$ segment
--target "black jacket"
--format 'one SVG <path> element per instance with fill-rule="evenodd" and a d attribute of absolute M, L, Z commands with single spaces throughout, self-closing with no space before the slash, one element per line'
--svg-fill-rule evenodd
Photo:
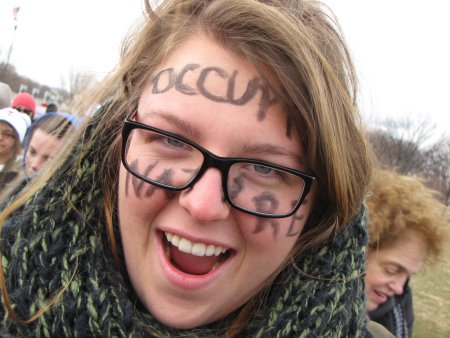
<path fill-rule="evenodd" d="M 390 297 L 386 302 L 382 304 L 375 310 L 369 312 L 370 319 L 381 324 L 385 327 L 398 338 L 412 338 L 412 332 L 414 317 L 412 298 L 412 292 L 407 282 L 405 286 L 404 291 L 402 295 L 394 296 Z"/>

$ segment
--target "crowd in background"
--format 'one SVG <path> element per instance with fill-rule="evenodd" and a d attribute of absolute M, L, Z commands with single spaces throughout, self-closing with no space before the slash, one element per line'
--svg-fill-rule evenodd
<path fill-rule="evenodd" d="M 18 181 L 22 178 L 29 179 L 40 172 L 51 159 L 64 148 L 64 136 L 69 135 L 76 120 L 74 116 L 67 113 L 58 112 L 58 106 L 54 103 L 44 104 L 39 112 L 35 98 L 27 92 L 22 92 L 14 95 L 9 86 L 4 83 L 0 83 L 0 192 L 14 181 Z"/>

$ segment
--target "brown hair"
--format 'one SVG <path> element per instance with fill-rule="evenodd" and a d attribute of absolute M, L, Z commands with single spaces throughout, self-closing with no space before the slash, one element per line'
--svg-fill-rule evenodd
<path fill-rule="evenodd" d="M 23 155 L 25 156 L 28 149 L 29 144 L 36 130 L 39 129 L 47 134 L 55 136 L 59 139 L 62 139 L 68 132 L 72 128 L 72 123 L 68 117 L 64 115 L 57 113 L 48 113 L 32 123 L 27 132 L 24 142 L 24 146 L 23 146 L 25 154 Z"/>
<path fill-rule="evenodd" d="M 368 248 L 372 251 L 392 247 L 405 232 L 413 230 L 420 235 L 427 244 L 428 252 L 427 260 L 432 261 L 439 258 L 448 239 L 449 215 L 445 205 L 437 199 L 437 192 L 426 187 L 419 177 L 401 175 L 393 171 L 383 170 L 376 170 L 374 174 L 367 200 L 369 212 L 369 239 Z"/>

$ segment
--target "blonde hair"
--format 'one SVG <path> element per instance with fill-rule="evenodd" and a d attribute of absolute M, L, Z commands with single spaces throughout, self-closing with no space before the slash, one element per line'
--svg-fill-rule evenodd
<path fill-rule="evenodd" d="M 401 175 L 393 171 L 385 170 L 376 170 L 374 174 L 367 200 L 369 212 L 369 240 L 368 247 L 370 251 L 393 247 L 406 231 L 415 231 L 426 243 L 428 250 L 427 261 L 432 262 L 439 258 L 448 242 L 449 215 L 444 204 L 437 199 L 438 192 L 428 188 L 424 184 L 419 177 Z"/>
<path fill-rule="evenodd" d="M 341 231 L 356 213 L 364 197 L 371 172 L 371 157 L 356 105 L 356 77 L 350 57 L 338 25 L 327 8 L 315 1 L 273 0 L 167 0 L 154 11 L 146 0 L 147 17 L 138 30 L 130 34 L 123 46 L 120 63 L 116 70 L 85 98 L 81 111 L 86 111 L 98 103 L 111 102 L 104 106 L 96 128 L 90 137 L 104 140 L 103 144 L 110 144 L 107 157 L 100 159 L 99 179 L 105 194 L 104 206 L 112 251 L 119 262 L 112 222 L 117 195 L 118 175 L 120 159 L 121 130 L 125 116 L 136 109 L 145 84 L 154 76 L 158 66 L 183 42 L 193 36 L 201 34 L 217 42 L 226 49 L 250 62 L 273 84 L 271 88 L 288 113 L 290 126 L 298 129 L 307 157 L 308 166 L 317 178 L 316 193 L 313 210 L 291 255 L 295 255 L 319 245 Z M 0 222 L 20 206 L 19 201 L 0 215 Z M 28 197 L 44 182 L 44 178 L 27 192 Z M 83 149 L 89 151 L 88 143 Z M 84 157 L 83 150 L 78 158 Z"/>

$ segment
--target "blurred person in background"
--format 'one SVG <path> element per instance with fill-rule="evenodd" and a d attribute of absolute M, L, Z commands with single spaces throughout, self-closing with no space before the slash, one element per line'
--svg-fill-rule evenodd
<path fill-rule="evenodd" d="M 46 113 L 50 113 L 57 112 L 58 110 L 58 106 L 54 103 L 49 103 L 46 108 L 45 114 Z"/>
<path fill-rule="evenodd" d="M 23 164 L 26 175 L 30 177 L 39 172 L 49 160 L 61 150 L 64 145 L 64 137 L 67 136 L 73 125 L 74 117 L 68 114 L 51 112 L 44 115 L 34 121 L 29 128 L 24 141 L 24 160 Z"/>
<path fill-rule="evenodd" d="M 31 94 L 24 92 L 23 92 L 14 96 L 10 104 L 10 106 L 18 111 L 26 114 L 30 116 L 31 121 L 33 120 L 36 112 L 36 102 L 34 98 Z"/>
<path fill-rule="evenodd" d="M 22 142 L 28 127 L 29 127 L 31 122 L 28 115 L 11 108 L 5 108 L 0 110 L 0 191 L 9 183 L 17 177 L 20 171 L 20 167 L 18 157 L 20 158 L 22 147 Z"/>
<path fill-rule="evenodd" d="M 2 109 L 8 107 L 9 107 L 11 100 L 13 96 L 13 93 L 9 85 L 5 83 L 1 82 L 0 83 L 0 109 Z"/>
<path fill-rule="evenodd" d="M 420 271 L 424 263 L 436 262 L 441 255 L 444 245 L 448 243 L 448 234 L 449 220 L 445 205 L 436 199 L 436 192 L 428 188 L 416 177 L 410 177 L 398 174 L 392 171 L 376 170 L 373 176 L 367 201 L 369 212 L 369 242 L 367 248 L 366 276 L 365 281 L 366 285 L 367 307 L 370 319 L 381 324 L 397 337 L 412 337 L 414 316 L 412 296 L 412 292 L 408 282 L 411 277 Z"/>

